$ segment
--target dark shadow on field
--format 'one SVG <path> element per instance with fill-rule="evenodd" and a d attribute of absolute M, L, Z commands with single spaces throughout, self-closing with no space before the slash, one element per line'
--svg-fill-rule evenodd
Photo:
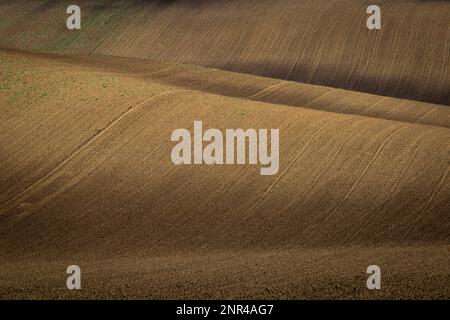
<path fill-rule="evenodd" d="M 54 60 L 100 71 L 111 72 L 137 77 L 153 83 L 158 83 L 185 89 L 260 102 L 296 107 L 301 107 L 324 111 L 358 115 L 363 111 L 387 96 L 389 99 L 380 104 L 381 110 L 372 109 L 370 113 L 364 113 L 364 116 L 401 121 L 407 121 L 429 125 L 447 127 L 448 121 L 444 118 L 440 121 L 436 121 L 436 116 L 432 119 L 422 119 L 418 121 L 425 113 L 417 112 L 406 120 L 401 113 L 391 113 L 387 116 L 383 113 L 384 103 L 388 105 L 392 103 L 407 104 L 412 110 L 418 103 L 424 108 L 424 101 L 414 100 L 414 92 L 420 90 L 417 84 L 403 81 L 403 85 L 410 87 L 409 94 L 402 97 L 406 100 L 394 102 L 398 98 L 393 91 L 391 96 L 385 94 L 384 87 L 377 86 L 377 82 L 370 79 L 351 84 L 375 89 L 373 93 L 367 90 L 349 90 L 344 86 L 327 86 L 292 81 L 281 83 L 280 79 L 274 78 L 270 79 L 258 78 L 250 74 L 239 74 L 240 82 L 234 81 L 236 73 L 223 71 L 217 77 L 217 70 L 210 68 L 188 66 L 180 64 L 164 63 L 140 59 L 110 56 L 106 57 L 93 55 L 67 55 L 42 53 L 0 48 L 3 50 L 44 59 L 52 58 Z M 321 96 L 333 91 L 341 90 L 346 90 L 332 96 L 339 99 L 330 104 L 329 98 L 321 99 Z M 402 82 L 402 78 L 385 82 L 385 88 L 393 88 Z M 267 68 L 267 64 L 257 64 L 262 72 L 272 72 Z M 430 104 L 428 110 L 435 108 L 445 109 L 447 106 Z M 432 102 L 437 98 L 430 93 L 428 101 Z M 449 92 L 442 99 L 450 102 Z M 356 102 L 362 98 L 364 94 L 364 102 Z M 439 93 L 439 87 L 436 92 Z"/>
<path fill-rule="evenodd" d="M 246 182 L 241 180 L 232 188 L 221 193 L 219 198 L 199 195 L 199 191 L 210 186 L 200 178 L 205 171 L 205 166 L 180 167 L 150 184 L 145 178 L 150 170 L 164 171 L 161 167 L 153 168 L 148 164 L 139 168 L 140 174 L 129 174 L 129 163 L 118 161 L 114 170 L 109 169 L 107 164 L 101 165 L 83 178 L 82 182 L 73 184 L 74 177 L 65 175 L 44 188 L 29 193 L 20 204 L 2 212 L 0 218 L 1 226 L 9 226 L 0 230 L 0 243 L 4 246 L 0 258 L 15 260 L 21 255 L 51 259 L 81 256 L 86 252 L 107 256 L 139 248 L 150 254 L 158 254 L 223 250 L 299 248 L 386 246 L 395 246 L 410 244 L 448 243 L 448 228 L 445 223 L 447 210 L 450 204 L 444 197 L 438 198 L 422 216 L 421 204 L 425 203 L 434 189 L 424 192 L 406 184 L 402 185 L 401 191 L 386 199 L 384 203 L 377 203 L 377 191 L 367 195 L 351 209 L 337 211 L 331 220 L 326 219 L 334 207 L 331 195 L 343 194 L 348 189 L 340 190 L 341 182 L 347 180 L 348 170 L 341 171 L 335 178 L 327 181 L 319 191 L 301 199 L 289 198 L 293 203 L 291 210 L 282 215 L 278 212 L 269 213 L 270 200 L 245 218 L 235 204 L 226 205 L 239 194 L 238 200 L 245 204 L 244 209 L 249 208 L 253 202 L 247 202 Z M 276 176 L 268 180 L 256 175 L 252 181 L 268 187 Z M 93 161 L 98 155 L 93 154 L 84 159 L 74 159 L 81 164 Z M 237 175 L 238 171 L 229 166 L 221 168 L 231 175 Z M 388 174 L 379 177 L 392 185 Z M 108 247 L 109 243 L 121 244 L 117 247 Z M 40 203 L 44 198 L 52 198 L 49 202 Z M 168 156 L 165 165 L 172 165 Z M 130 152 L 129 159 L 136 155 Z M 208 204 L 196 210 L 201 204 Z M 135 158 L 133 162 L 143 160 Z"/>
<path fill-rule="evenodd" d="M 433 84 L 421 82 L 422 76 L 416 73 L 424 71 L 412 71 L 404 78 L 395 77 L 386 72 L 381 76 L 376 77 L 371 73 L 365 74 L 364 64 L 357 64 L 352 68 L 342 68 L 335 64 L 330 59 L 320 62 L 316 67 L 312 68 L 310 63 L 306 60 L 289 63 L 283 61 L 257 60 L 251 61 L 242 60 L 238 57 L 227 61 L 225 51 L 223 56 L 202 65 L 208 67 L 278 79 L 337 88 L 398 98 L 414 100 L 439 104 L 450 105 L 450 91 L 445 87 L 446 83 Z M 83 0 L 78 4 L 83 7 L 87 6 L 99 11 L 129 6 L 139 8 L 144 8 L 148 5 L 154 9 L 157 6 L 182 6 L 188 8 L 200 8 L 220 0 L 105 0 L 101 1 Z M 36 10 L 44 11 L 55 5 L 60 6 L 62 11 L 69 0 L 41 1 Z M 176 83 L 190 88 L 189 78 Z M 389 70 L 390 66 L 381 64 L 387 61 L 382 61 L 379 66 L 380 70 Z M 178 63 L 195 63 L 195 61 L 173 59 Z M 228 95 L 234 95 L 241 90 L 226 90 Z M 206 82 L 205 86 L 214 93 L 222 93 L 216 91 Z M 202 89 L 201 79 L 193 79 L 196 83 Z M 192 48 L 196 48 L 195 37 L 192 38 Z M 165 48 L 164 40 L 160 46 Z M 167 84 L 171 82 L 170 78 L 166 80 Z M 36 13 L 29 13 L 30 18 Z M 421 1 L 425 3 L 434 1 Z M 110 27 L 108 32 L 113 32 Z M 4 0 L 0 0 L 1 5 Z M 25 16 L 24 20 L 29 19 Z M 73 46 L 77 45 L 74 41 Z M 225 86 L 230 84 L 221 84 Z"/>
<path fill-rule="evenodd" d="M 258 62 L 260 63 L 247 63 L 244 65 L 230 65 L 220 69 L 224 69 L 230 71 L 256 75 L 259 76 L 303 83 L 342 89 L 403 99 L 413 100 L 437 104 L 441 104 L 450 106 L 450 91 L 437 87 L 430 87 L 424 88 L 421 82 L 414 81 L 410 79 L 395 77 L 390 77 L 383 80 L 366 75 L 363 72 L 353 71 L 358 74 L 356 81 L 347 70 L 339 70 L 333 65 L 320 64 L 312 76 L 306 65 L 296 64 L 294 68 L 287 65 L 276 65 L 272 63 Z M 258 73 L 253 71 L 258 69 Z"/>
<path fill-rule="evenodd" d="M 55 58 L 65 62 L 86 64 L 90 67 L 100 67 L 108 69 L 114 72 L 131 72 L 145 78 L 159 81 L 164 84 L 174 85 L 189 89 L 198 90 L 240 98 L 251 96 L 264 88 L 258 86 L 253 83 L 243 84 L 235 84 L 231 81 L 221 81 L 215 77 L 205 76 L 217 69 L 244 74 L 250 76 L 258 76 L 273 79 L 274 83 L 278 80 L 285 80 L 300 84 L 308 84 L 369 94 L 450 106 L 450 91 L 443 90 L 443 88 L 429 85 L 424 87 L 420 81 L 392 76 L 382 80 L 368 76 L 362 72 L 357 75 L 356 79 L 345 70 L 340 70 L 332 65 L 320 65 L 312 77 L 307 77 L 309 72 L 308 67 L 298 64 L 293 69 L 288 65 L 276 65 L 269 62 L 247 63 L 243 65 L 214 65 L 207 68 L 199 67 L 199 74 L 204 76 L 182 71 L 188 71 L 178 63 L 172 76 L 155 77 L 152 67 L 148 67 L 150 60 L 145 60 L 132 58 L 108 56 L 108 59 L 104 59 L 100 56 L 76 56 L 75 59 L 50 54 Z M 282 103 L 297 106 L 288 101 L 296 100 L 285 97 L 281 100 L 272 96 L 261 96 L 250 98 L 252 100 L 277 104 Z M 171 65 L 169 61 L 166 66 Z M 297 92 L 294 96 L 298 96 Z"/>
<path fill-rule="evenodd" d="M 211 76 L 215 69 L 198 67 L 198 73 L 189 72 L 190 69 L 178 64 L 166 64 L 173 67 L 173 75 L 157 74 L 149 61 L 131 58 L 113 57 L 106 59 L 99 57 L 76 56 L 76 60 L 71 59 L 72 63 L 85 63 L 92 67 L 104 67 L 115 72 L 131 72 L 145 79 L 159 81 L 163 84 L 175 86 L 238 98 L 247 98 L 251 100 L 276 104 L 284 104 L 294 106 L 305 106 L 303 101 L 296 103 L 300 92 L 291 92 L 291 97 L 283 91 L 283 96 L 272 93 L 268 95 L 254 95 L 265 88 L 251 80 L 254 75 L 273 79 L 273 84 L 280 80 L 286 80 L 299 85 L 316 85 L 323 88 L 348 90 L 354 94 L 362 93 L 416 101 L 450 106 L 450 91 L 445 92 L 436 87 L 423 89 L 420 84 L 407 79 L 395 78 L 386 79 L 382 82 L 368 76 L 358 75 L 358 81 L 349 80 L 347 72 L 340 72 L 332 65 L 328 66 L 322 65 L 318 67 L 317 75 L 333 75 L 332 80 L 322 79 L 303 79 L 307 66 L 295 65 L 295 76 L 287 77 L 282 75 L 287 74 L 291 66 L 274 66 L 269 63 L 247 63 L 243 66 L 213 66 L 217 69 L 230 71 L 225 79 Z M 229 80 L 233 78 L 233 72 L 243 73 L 248 76 L 248 82 L 238 84 Z M 424 99 L 417 99 L 417 92 L 422 92 Z M 250 70 L 258 70 L 257 75 Z M 62 55 L 61 60 L 68 61 Z M 302 92 L 304 96 L 309 92 Z"/>

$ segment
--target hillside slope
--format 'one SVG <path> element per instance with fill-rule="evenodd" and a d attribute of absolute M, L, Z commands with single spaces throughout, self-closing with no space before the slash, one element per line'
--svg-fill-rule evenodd
<path fill-rule="evenodd" d="M 82 31 L 68 31 L 65 25 L 66 9 L 71 1 L 25 0 L 10 1 L 0 0 L 0 47 L 67 53 L 88 53 L 132 57 L 193 64 L 240 72 L 384 95 L 450 105 L 450 5 L 448 1 L 390 0 L 380 2 L 382 13 L 382 30 L 369 32 L 366 27 L 366 7 L 373 2 L 353 0 L 293 0 L 199 1 L 191 0 L 169 1 L 113 1 L 81 0 L 77 2 L 82 8 Z"/>
<path fill-rule="evenodd" d="M 448 298 L 450 224 L 448 217 L 450 210 L 450 133 L 447 108 L 425 104 L 420 114 L 398 121 L 370 116 L 340 113 L 338 102 L 333 112 L 282 104 L 283 97 L 303 98 L 274 91 L 273 80 L 201 68 L 126 59 L 87 58 L 34 55 L 6 51 L 1 53 L 0 106 L 1 175 L 0 194 L 0 296 L 7 298 L 110 297 L 149 298 L 202 297 L 343 298 L 400 298 Z M 174 166 L 171 161 L 171 132 L 179 127 L 192 130 L 193 120 L 202 120 L 205 128 L 280 128 L 280 172 L 274 176 L 260 176 L 258 166 L 241 165 L 221 166 Z M 365 269 L 371 263 L 386 264 L 386 290 L 372 295 L 364 289 Z M 87 290 L 71 294 L 59 284 L 65 281 L 65 267 L 76 262 L 84 267 Z M 442 114 L 432 126 L 418 123 L 433 109 Z M 234 95 L 226 95 L 229 85 L 244 89 Z M 346 98 L 348 104 L 359 105 L 351 91 Z M 284 82 L 278 89 L 299 85 Z M 310 92 L 328 88 L 311 86 Z M 199 78 L 197 83 L 182 79 Z M 408 108 L 408 100 L 400 103 Z"/>
<path fill-rule="evenodd" d="M 450 131 L 448 127 L 432 126 L 259 102 L 160 84 L 131 74 L 102 72 L 51 59 L 45 61 L 13 53 L 5 53 L 1 55 L 3 68 L 1 130 L 2 152 L 1 235 L 9 240 L 1 253 L 34 252 L 37 245 L 51 248 L 62 232 L 67 236 L 73 233 L 74 240 L 66 243 L 70 246 L 78 246 L 78 241 L 93 244 L 99 241 L 97 232 L 104 232 L 125 248 L 162 247 L 173 245 L 177 248 L 226 247 L 328 246 L 349 244 L 376 245 L 387 243 L 401 244 L 448 241 Z M 203 120 L 205 128 L 280 128 L 280 172 L 274 176 L 260 176 L 258 166 L 173 166 L 169 156 L 174 143 L 170 141 L 171 132 L 178 128 L 193 129 L 193 120 Z M 38 224 L 45 235 L 36 243 L 20 238 L 28 236 L 27 230 L 35 230 Z M 83 230 L 83 238 L 78 238 L 75 226 Z M 113 231 L 115 226 L 120 226 L 121 232 Z M 239 85 L 239 75 L 233 81 Z"/>

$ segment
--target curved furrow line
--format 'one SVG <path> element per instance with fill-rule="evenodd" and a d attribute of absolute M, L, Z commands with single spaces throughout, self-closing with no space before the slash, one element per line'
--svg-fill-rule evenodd
<path fill-rule="evenodd" d="M 334 161 L 348 142 L 359 132 L 355 130 L 355 131 L 350 133 L 340 144 L 330 159 L 322 169 L 314 178 L 312 181 L 300 196 L 290 203 L 286 209 L 281 212 L 281 214 L 268 221 L 268 223 L 272 222 L 267 229 L 263 231 L 264 234 L 268 234 L 271 231 L 277 226 L 276 222 L 281 220 L 285 215 L 290 213 L 290 210 L 294 208 L 296 205 L 302 201 L 308 192 L 315 186 L 318 181 L 334 162 Z"/>
<path fill-rule="evenodd" d="M 10 199 L 0 205 L 0 214 L 3 209 L 10 204 L 18 199 L 32 190 L 37 186 L 43 182 L 49 179 L 52 175 L 63 167 L 74 158 L 88 147 L 99 138 L 123 119 L 131 113 L 136 111 L 141 107 L 153 99 L 169 93 L 178 92 L 183 90 L 174 90 L 172 91 L 168 91 L 155 95 L 150 98 L 145 100 L 124 112 L 103 129 L 99 131 L 95 134 L 87 141 L 77 149 L 68 157 L 61 162 L 43 177 L 33 183 L 21 193 Z"/>
<path fill-rule="evenodd" d="M 382 202 L 374 211 L 369 211 L 365 216 L 363 220 L 365 223 L 360 225 L 349 239 L 344 243 L 347 245 L 351 244 L 352 241 L 359 236 L 361 231 L 362 231 L 364 226 L 370 225 L 372 222 L 383 209 L 387 207 L 388 202 L 395 194 L 396 189 L 400 185 L 404 178 L 407 172 L 416 158 L 417 153 L 424 144 L 427 139 L 423 138 L 416 143 L 416 147 L 413 150 L 412 154 L 408 158 L 406 165 L 402 169 L 391 188 Z"/>
<path fill-rule="evenodd" d="M 354 182 L 349 189 L 344 197 L 335 207 L 324 219 L 323 223 L 325 223 L 334 215 L 350 196 L 353 192 L 358 184 L 372 165 L 386 145 L 392 138 L 396 133 L 410 125 L 405 125 L 397 128 L 392 131 L 382 142 L 375 153 L 370 160 L 362 172 Z M 313 230 L 308 237 L 309 238 L 314 234 L 316 230 Z"/>

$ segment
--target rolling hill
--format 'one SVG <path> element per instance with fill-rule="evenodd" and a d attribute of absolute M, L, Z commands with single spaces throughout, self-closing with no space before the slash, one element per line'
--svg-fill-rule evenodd
<path fill-rule="evenodd" d="M 393 0 L 375 1 L 382 9 L 382 30 L 370 31 L 366 28 L 366 7 L 373 2 L 354 0 L 173 0 L 78 0 L 82 13 L 82 30 L 69 31 L 66 27 L 66 9 L 71 0 L 0 0 L 0 299 L 95 299 L 99 298 L 164 299 L 444 299 L 450 298 L 450 5 L 449 1 Z M 260 165 L 173 165 L 171 132 L 182 127 L 192 131 L 194 122 L 200 120 L 205 128 L 275 128 L 280 130 L 280 163 L 277 175 L 260 176 Z M 66 267 L 75 264 L 82 269 L 82 291 L 66 289 Z M 382 269 L 382 290 L 366 290 L 367 266 L 376 264 Z"/>
<path fill-rule="evenodd" d="M 447 1 L 398 0 L 379 1 L 382 11 L 382 30 L 370 32 L 366 27 L 366 10 L 371 1 L 349 0 L 332 1 L 326 0 L 235 0 L 221 1 L 215 0 L 143 1 L 81 0 L 76 2 L 82 9 L 82 26 L 80 31 L 70 31 L 65 27 L 66 9 L 73 2 L 64 0 L 23 0 L 11 1 L 1 0 L 0 5 L 0 47 L 73 54 L 94 54 L 141 58 L 197 65 L 293 81 L 353 90 L 381 95 L 450 105 L 450 41 L 450 6 Z"/>
<path fill-rule="evenodd" d="M 1 68 L 0 90 L 1 120 L 0 296 L 6 298 L 356 298 L 449 298 L 449 286 L 450 138 L 449 107 L 253 76 L 194 66 L 126 58 L 38 54 L 4 49 L 0 54 Z M 179 127 L 192 130 L 193 120 L 202 120 L 206 128 L 280 128 L 280 172 L 274 176 L 260 176 L 258 166 L 174 166 L 171 161 L 171 132 Z M 365 288 L 365 269 L 370 263 L 383 266 L 383 290 L 373 293 Z M 71 264 L 79 264 L 83 271 L 83 290 L 74 293 L 65 288 L 65 268 Z"/>

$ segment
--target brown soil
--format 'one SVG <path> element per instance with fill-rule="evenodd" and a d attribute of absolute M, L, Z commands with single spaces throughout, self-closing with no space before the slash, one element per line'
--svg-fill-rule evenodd
<path fill-rule="evenodd" d="M 82 31 L 67 31 L 64 21 L 67 6 L 74 3 L 68 0 L 55 1 L 39 0 L 0 0 L 0 46 L 14 48 L 66 53 L 87 53 L 152 59 L 199 65 L 264 76 L 398 97 L 450 105 L 450 41 L 450 5 L 448 1 L 390 0 L 381 2 L 382 16 L 382 29 L 373 33 L 366 28 L 366 8 L 373 2 L 356 0 L 254 0 L 202 1 L 194 0 L 164 1 L 160 0 L 148 1 L 79 0 L 77 4 L 82 8 Z"/>
<path fill-rule="evenodd" d="M 383 1 L 383 26 L 381 32 L 369 32 L 365 27 L 365 1 L 286 0 L 212 1 L 81 1 L 83 30 L 68 32 L 63 22 L 67 1 L 0 1 L 0 187 L 0 299 L 84 298 L 215 298 L 450 299 L 450 120 L 449 73 L 450 5 L 444 1 Z M 173 166 L 170 156 L 172 131 L 181 127 L 192 131 L 194 120 L 202 120 L 205 128 L 280 128 L 280 171 L 275 176 L 260 176 L 259 165 Z M 82 268 L 82 291 L 66 289 L 66 267 L 74 263 Z M 382 290 L 366 290 L 366 268 L 373 263 L 382 269 Z"/>
<path fill-rule="evenodd" d="M 4 50 L 0 55 L 2 64 L 1 99 L 1 171 L 0 246 L 3 283 L 0 293 L 4 298 L 81 297 L 247 298 L 251 297 L 282 298 L 448 298 L 449 193 L 450 147 L 449 111 L 447 107 L 403 100 L 386 98 L 378 111 L 367 117 L 364 95 L 340 90 L 335 104 L 319 103 L 329 88 L 283 82 L 274 86 L 273 80 L 201 68 L 132 60 L 34 55 Z M 172 166 L 170 134 L 176 128 L 191 128 L 195 119 L 203 120 L 205 127 L 228 128 L 281 128 L 280 172 L 274 176 L 260 176 L 256 166 Z M 86 290 L 73 294 L 65 290 L 65 264 L 81 264 L 86 275 Z M 365 269 L 370 264 L 379 264 L 386 270 L 385 289 L 374 294 L 365 289 Z M 308 95 L 320 97 L 303 107 L 297 106 Z M 227 88 L 226 79 L 240 92 Z M 441 112 L 441 117 L 433 118 L 433 112 Z M 197 77 L 200 82 L 185 81 Z M 268 103 L 279 99 L 283 104 Z M 296 86 L 309 89 L 295 91 Z M 283 99 L 292 99 L 288 106 Z"/>

